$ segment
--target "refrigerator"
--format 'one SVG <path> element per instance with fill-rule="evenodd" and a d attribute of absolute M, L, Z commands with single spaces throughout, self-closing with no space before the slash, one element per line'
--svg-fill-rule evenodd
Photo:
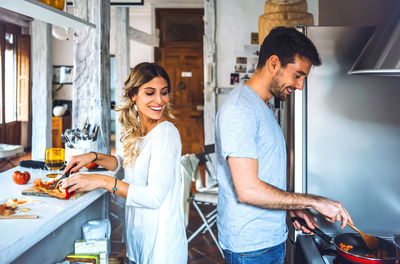
<path fill-rule="evenodd" d="M 297 90 L 285 104 L 285 126 L 288 148 L 288 166 L 289 190 L 297 192 L 321 195 L 341 202 L 349 212 L 356 226 L 364 232 L 390 239 L 395 234 L 400 234 L 400 77 L 368 75 L 348 75 L 348 72 L 374 31 L 375 27 L 329 27 L 307 26 L 298 28 L 312 40 L 320 54 L 323 65 L 312 68 L 302 91 Z M 341 231 L 339 223 L 330 223 L 316 214 L 318 224 L 326 233 L 334 235 L 343 232 L 354 232 L 348 227 Z"/>

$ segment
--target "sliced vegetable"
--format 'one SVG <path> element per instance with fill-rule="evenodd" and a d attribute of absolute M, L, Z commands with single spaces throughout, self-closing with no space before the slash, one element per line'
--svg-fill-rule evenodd
<path fill-rule="evenodd" d="M 53 184 L 56 180 L 43 183 L 41 179 L 40 178 L 34 181 L 34 187 L 39 190 L 45 192 L 45 193 L 58 198 L 61 199 L 68 199 L 75 193 L 73 192 L 68 192 L 68 188 L 61 188 L 60 185 L 51 190 L 48 189 L 53 185 Z"/>
<path fill-rule="evenodd" d="M 8 207 L 5 203 L 2 205 L 0 205 L 0 216 L 6 216 L 15 214 L 15 209 L 10 207 Z"/>
<path fill-rule="evenodd" d="M 96 162 L 91 162 L 85 166 L 87 167 L 85 168 L 90 169 L 94 169 L 98 167 L 98 164 L 94 163 Z"/>

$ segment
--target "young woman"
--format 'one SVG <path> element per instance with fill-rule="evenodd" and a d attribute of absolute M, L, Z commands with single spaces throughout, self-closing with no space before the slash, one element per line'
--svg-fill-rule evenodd
<path fill-rule="evenodd" d="M 182 181 L 180 173 L 181 143 L 179 132 L 173 124 L 168 121 L 169 109 L 170 79 L 162 67 L 153 63 L 141 63 L 134 68 L 125 82 L 123 104 L 116 110 L 120 112 L 119 122 L 121 122 L 124 157 L 117 155 L 107 155 L 93 152 L 72 157 L 65 170 L 69 170 L 73 164 L 78 165 L 70 171 L 75 172 L 92 161 L 103 167 L 116 173 L 124 171 L 125 179 L 121 181 L 109 176 L 94 174 L 75 174 L 62 181 L 62 187 L 68 187 L 70 191 L 89 191 L 98 188 L 104 188 L 113 193 L 126 199 L 126 213 L 125 224 L 127 256 L 131 263 L 143 264 L 152 263 L 187 263 L 187 243 L 183 213 L 183 203 L 181 199 L 181 187 Z"/>

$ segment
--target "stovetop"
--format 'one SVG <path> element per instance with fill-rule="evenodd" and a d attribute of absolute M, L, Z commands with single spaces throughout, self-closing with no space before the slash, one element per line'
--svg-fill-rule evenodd
<path fill-rule="evenodd" d="M 354 264 L 354 263 L 346 259 L 338 253 L 334 245 L 328 243 L 323 240 L 317 236 L 303 235 L 299 235 L 297 238 L 298 245 L 302 248 L 302 250 L 305 260 L 301 263 L 314 264 Z"/>
<path fill-rule="evenodd" d="M 303 253 L 305 259 L 303 263 L 312 264 L 354 264 L 354 263 L 345 259 L 339 254 L 337 252 L 334 245 L 326 243 L 326 242 L 317 236 L 299 235 L 297 239 L 298 243 L 302 249 Z"/>
<path fill-rule="evenodd" d="M 335 251 L 336 252 L 328 252 L 330 253 L 325 252 L 321 252 L 322 258 L 326 264 L 354 264 L 354 263 L 349 261 L 345 259 L 339 254 Z"/>
<path fill-rule="evenodd" d="M 339 254 L 337 252 L 336 248 L 331 244 L 326 243 L 325 241 L 320 238 L 316 236 L 311 239 L 313 239 L 315 243 L 317 248 L 326 264 L 353 264 L 353 263 L 345 259 Z"/>

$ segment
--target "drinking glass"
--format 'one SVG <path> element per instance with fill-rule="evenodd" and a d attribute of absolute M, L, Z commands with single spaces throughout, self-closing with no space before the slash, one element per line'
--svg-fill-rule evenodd
<path fill-rule="evenodd" d="M 65 157 L 65 150 L 62 148 L 47 148 L 45 151 L 45 164 L 46 168 L 55 172 L 55 173 L 47 175 L 49 177 L 53 178 L 57 176 L 60 173 L 59 170 L 64 167 Z"/>

